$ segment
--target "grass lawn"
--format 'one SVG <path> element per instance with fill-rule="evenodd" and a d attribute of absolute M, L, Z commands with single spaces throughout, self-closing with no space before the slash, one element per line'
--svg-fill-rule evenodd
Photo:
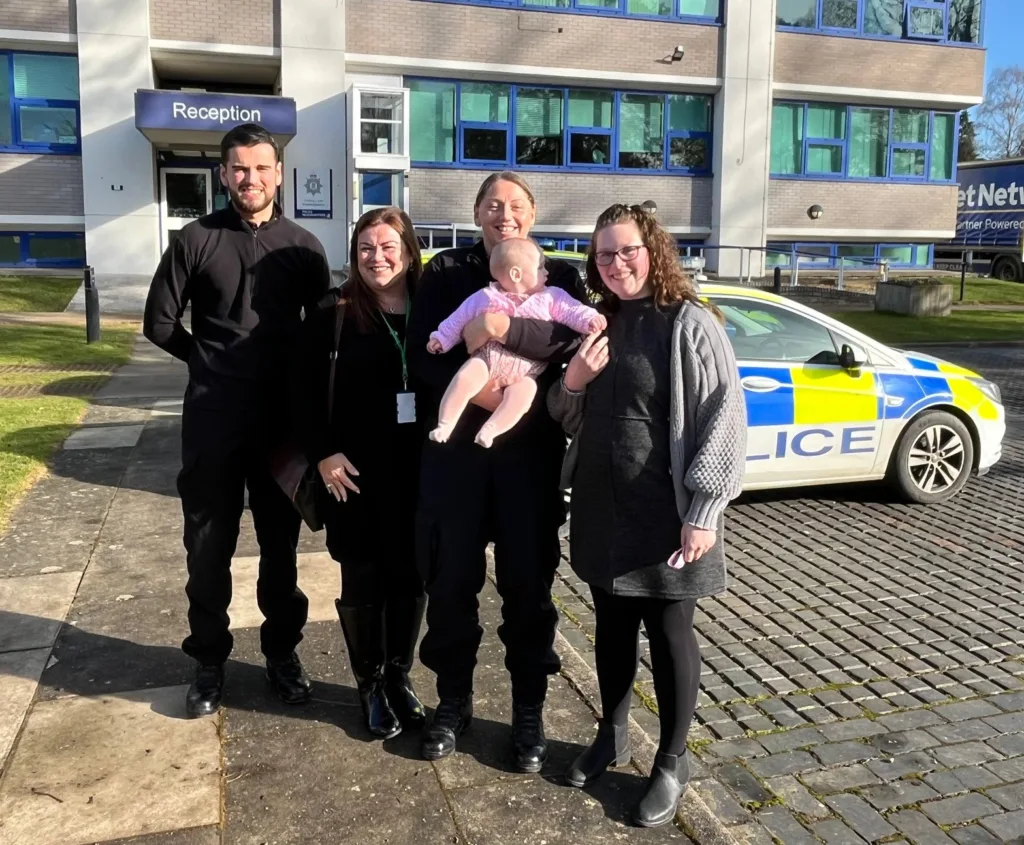
<path fill-rule="evenodd" d="M 962 304 L 1007 305 L 1024 305 L 1024 284 L 977 277 L 967 277 L 965 288 L 965 296 Z M 959 304 L 959 278 L 950 282 L 953 288 L 953 305 Z"/>
<path fill-rule="evenodd" d="M 81 277 L 0 275 L 0 312 L 63 312 L 81 284 Z"/>
<path fill-rule="evenodd" d="M 914 317 L 865 311 L 847 311 L 831 314 L 837 319 L 881 342 L 888 343 L 983 341 L 1024 341 L 1024 312 L 967 311 L 955 312 L 946 317 Z"/>
<path fill-rule="evenodd" d="M 106 366 L 123 364 L 129 359 L 136 328 L 132 323 L 110 322 L 102 324 L 100 342 L 87 345 L 84 326 L 47 324 L 0 324 L 0 366 L 13 365 L 61 366 L 66 365 L 91 365 Z"/>
<path fill-rule="evenodd" d="M 0 398 L 0 533 L 3 529 L 18 499 L 45 470 L 46 464 L 88 407 L 87 398 L 50 396 L 35 396 L 28 398 Z M 58 367 L 76 365 L 94 367 L 101 372 L 128 361 L 135 335 L 135 326 L 127 323 L 104 323 L 99 344 L 86 344 L 82 326 L 26 324 L 0 324 L 0 366 L 25 365 Z M 43 385 L 69 378 L 69 373 L 44 372 L 36 373 L 0 373 L 0 388 L 8 386 Z M 89 376 L 88 370 L 74 376 Z"/>

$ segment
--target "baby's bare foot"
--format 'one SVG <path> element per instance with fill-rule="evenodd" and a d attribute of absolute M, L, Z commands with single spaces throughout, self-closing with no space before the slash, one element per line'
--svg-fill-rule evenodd
<path fill-rule="evenodd" d="M 484 448 L 489 448 L 493 445 L 494 436 L 489 426 L 484 425 L 475 437 L 475 442 Z"/>
<path fill-rule="evenodd" d="M 447 442 L 451 433 L 451 426 L 440 424 L 428 434 L 428 438 L 432 441 L 442 443 Z"/>

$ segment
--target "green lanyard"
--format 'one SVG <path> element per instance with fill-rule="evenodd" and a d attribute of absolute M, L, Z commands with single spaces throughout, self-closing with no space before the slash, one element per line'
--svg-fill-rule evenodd
<path fill-rule="evenodd" d="M 402 369 L 403 391 L 408 390 L 408 372 L 406 350 L 406 340 L 400 340 L 396 332 L 387 319 L 382 310 L 380 313 L 385 326 L 388 331 L 400 354 Z M 406 321 L 407 327 L 411 308 L 409 297 L 407 293 L 406 302 Z"/>

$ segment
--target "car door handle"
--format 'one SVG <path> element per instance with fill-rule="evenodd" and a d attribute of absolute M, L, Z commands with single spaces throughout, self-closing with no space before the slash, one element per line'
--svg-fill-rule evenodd
<path fill-rule="evenodd" d="M 759 376 L 749 376 L 741 379 L 741 384 L 744 389 L 752 392 L 763 393 L 771 392 L 783 386 L 781 382 L 769 377 Z"/>

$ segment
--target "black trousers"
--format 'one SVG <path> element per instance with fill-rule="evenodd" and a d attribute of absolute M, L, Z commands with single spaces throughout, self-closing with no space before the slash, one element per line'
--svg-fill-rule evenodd
<path fill-rule="evenodd" d="M 235 415 L 185 408 L 182 423 L 183 468 L 177 480 L 184 516 L 184 539 L 188 573 L 187 590 L 190 633 L 182 645 L 184 652 L 203 664 L 225 663 L 233 644 L 227 611 L 232 597 L 230 563 L 236 547 L 246 488 L 260 552 L 256 602 L 265 618 L 260 631 L 261 649 L 267 658 L 287 657 L 301 640 L 309 603 L 297 584 L 296 551 L 301 519 L 267 469 L 266 433 Z"/>
<path fill-rule="evenodd" d="M 558 529 L 565 513 L 557 483 L 560 464 L 555 448 L 550 456 L 540 450 L 494 448 L 488 451 L 472 444 L 429 444 L 424 447 L 417 528 L 417 557 L 428 595 L 427 630 L 420 647 L 421 662 L 437 674 L 437 690 L 440 697 L 471 695 L 476 657 L 483 631 L 479 623 L 478 596 L 486 579 L 486 545 L 493 538 L 497 588 L 502 600 L 502 623 L 497 630 L 506 650 L 505 664 L 511 676 L 513 697 L 517 702 L 538 703 L 545 699 L 548 676 L 559 671 L 560 663 L 553 647 L 558 615 L 551 599 L 551 587 L 559 559 Z"/>
<path fill-rule="evenodd" d="M 686 739 L 694 713 L 699 689 L 701 667 L 699 649 L 693 627 L 696 599 L 670 600 L 617 596 L 591 585 L 596 621 L 595 657 L 604 718 L 615 724 L 625 724 L 628 719 L 634 681 L 639 661 L 639 628 L 642 620 L 649 639 L 653 678 L 660 719 L 660 751 L 674 755 L 682 754 L 686 748 Z"/>
<path fill-rule="evenodd" d="M 373 604 L 386 605 L 389 599 L 412 601 L 420 599 L 425 591 L 415 560 L 415 546 L 411 540 L 413 516 L 408 517 L 409 527 L 406 531 L 396 525 L 395 532 L 401 535 L 398 539 L 375 533 L 370 543 L 352 544 L 348 535 L 353 527 L 351 522 L 332 519 L 329 512 L 325 517 L 326 545 L 331 556 L 341 567 L 341 604 L 347 606 L 360 606 Z M 328 502 L 328 508 L 335 508 L 338 504 Z M 409 534 L 409 542 L 405 542 L 405 534 Z"/>

